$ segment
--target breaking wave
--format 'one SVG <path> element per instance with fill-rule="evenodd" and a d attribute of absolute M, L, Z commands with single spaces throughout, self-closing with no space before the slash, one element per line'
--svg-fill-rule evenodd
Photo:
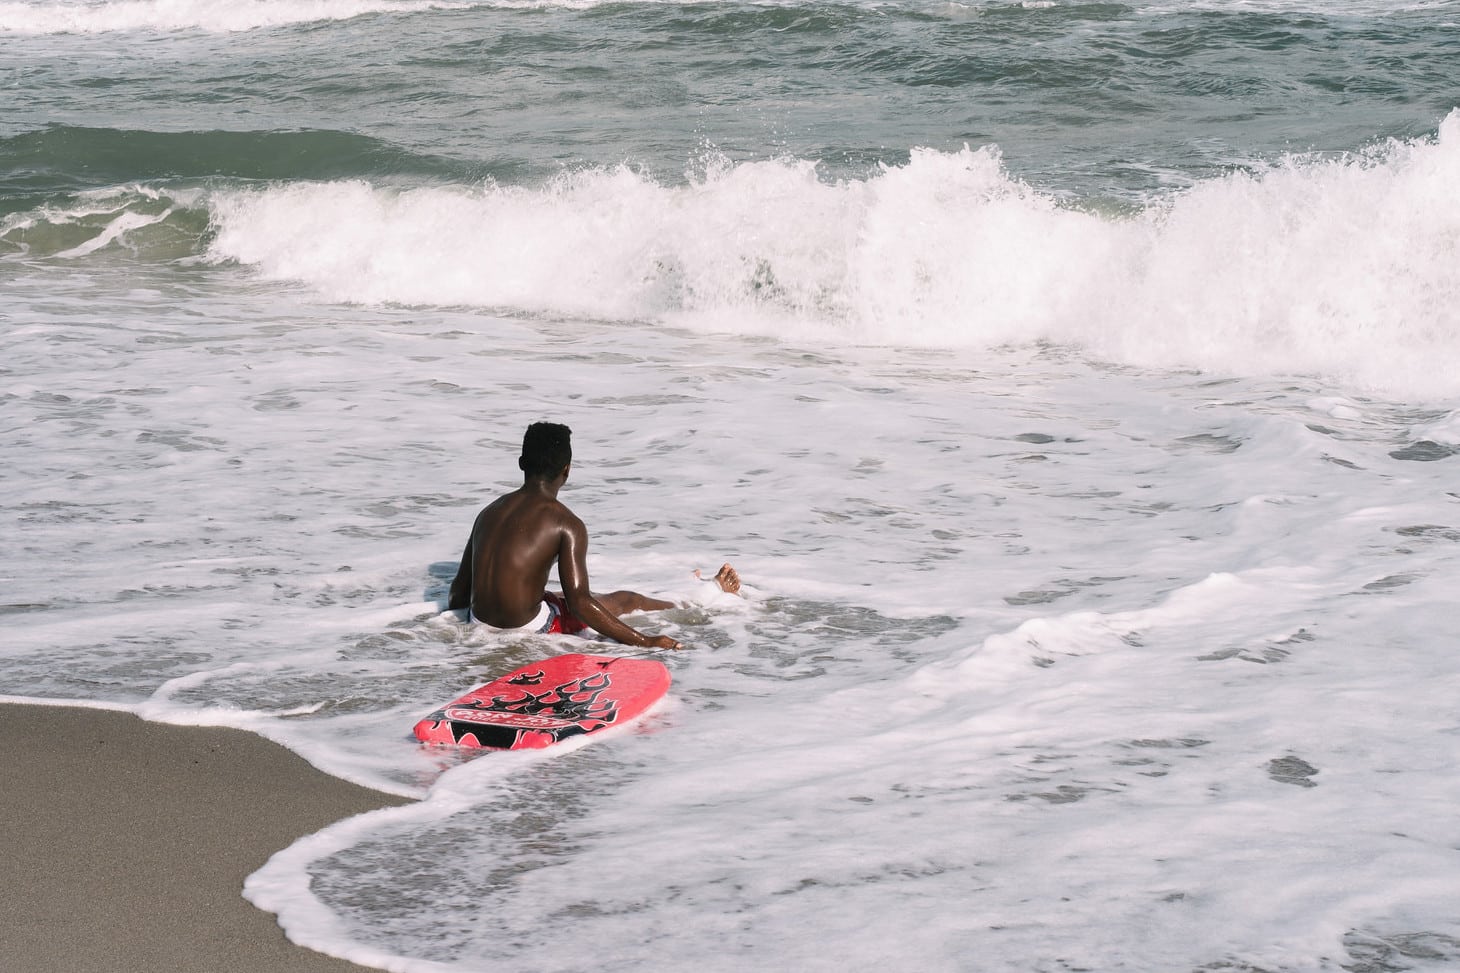
<path fill-rule="evenodd" d="M 0 218 L 0 256 L 70 260 L 118 246 L 152 259 L 190 258 L 243 266 L 264 279 L 304 284 L 328 300 L 344 303 L 473 306 L 499 313 L 589 317 L 857 344 L 979 347 L 1042 342 L 1078 347 L 1103 360 L 1152 367 L 1188 367 L 1229 374 L 1321 374 L 1379 392 L 1442 396 L 1460 391 L 1460 379 L 1433 365 L 1460 352 L 1460 111 L 1429 138 L 1387 144 L 1340 158 L 1291 158 L 1260 171 L 1235 172 L 1135 207 L 1056 197 L 1010 176 L 995 147 L 947 152 L 915 150 L 905 166 L 884 166 L 865 179 L 831 179 L 807 161 L 713 162 L 682 182 L 667 183 L 626 167 L 582 169 L 534 186 L 432 179 L 426 168 L 415 186 L 383 185 L 368 178 L 154 182 L 83 192 Z"/>
<path fill-rule="evenodd" d="M 1089 202 L 1059 200 L 1010 177 L 994 148 L 944 153 L 917 149 L 906 166 L 886 167 L 867 180 L 824 181 L 811 162 L 787 161 L 713 165 L 683 185 L 666 185 L 626 168 L 578 171 L 536 188 L 494 185 L 393 190 L 354 180 L 221 193 L 213 201 L 212 258 L 247 264 L 268 278 L 303 282 L 342 302 L 458 305 L 783 334 L 801 331 L 855 343 L 980 346 L 1041 341 L 1072 344 L 1115 362 L 1239 373 L 1322 373 L 1378 389 L 1445 394 L 1460 384 L 1432 367 L 1460 351 L 1460 202 L 1460 116 L 1447 117 L 1434 138 L 1386 144 L 1366 153 L 1327 160 L 1294 158 L 1260 172 L 1235 172 L 1122 214 Z"/>

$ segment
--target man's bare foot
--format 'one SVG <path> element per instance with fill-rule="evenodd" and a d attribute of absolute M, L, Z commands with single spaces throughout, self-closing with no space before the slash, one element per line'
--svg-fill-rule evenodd
<path fill-rule="evenodd" d="M 741 585 L 741 581 L 737 572 L 730 564 L 726 562 L 712 579 L 705 579 L 697 568 L 693 573 L 695 578 L 702 580 L 712 580 L 725 592 L 735 594 L 739 592 Z"/>

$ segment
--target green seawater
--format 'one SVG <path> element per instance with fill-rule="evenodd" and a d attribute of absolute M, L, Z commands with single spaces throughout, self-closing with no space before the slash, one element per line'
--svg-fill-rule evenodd
<path fill-rule="evenodd" d="M 1460 62 L 1460 30 L 1454 4 L 1392 9 L 1321 3 L 1306 6 L 1059 4 L 760 4 L 717 2 L 419 8 L 233 30 L 221 8 L 199 7 L 190 25 L 102 29 L 76 10 L 74 30 L 0 30 L 0 213 L 26 209 L 47 196 L 136 181 L 334 179 L 356 177 L 401 184 L 425 182 L 538 184 L 566 168 L 627 164 L 663 180 L 685 180 L 713 160 L 813 159 L 825 178 L 862 177 L 884 165 L 904 165 L 912 149 L 998 145 L 1012 174 L 1041 189 L 1089 197 L 1133 198 L 1287 154 L 1352 152 L 1381 139 L 1428 134 L 1458 101 L 1454 65 Z"/>

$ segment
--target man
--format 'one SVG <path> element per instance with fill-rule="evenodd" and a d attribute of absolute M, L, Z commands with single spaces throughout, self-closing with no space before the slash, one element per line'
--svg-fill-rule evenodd
<path fill-rule="evenodd" d="M 523 487 L 492 502 L 477 516 L 447 602 L 451 609 L 469 608 L 472 619 L 495 627 L 573 634 L 588 628 L 623 644 L 664 649 L 680 649 L 683 645 L 667 636 L 647 636 L 621 621 L 619 616 L 635 611 L 652 611 L 673 607 L 673 603 L 625 590 L 597 596 L 590 590 L 586 564 L 587 532 L 583 522 L 556 498 L 571 469 L 571 430 L 564 425 L 539 422 L 526 429 L 519 465 L 524 475 Z M 723 591 L 738 592 L 741 583 L 734 569 L 727 563 L 713 579 Z M 552 563 L 557 562 L 562 596 L 545 590 Z"/>

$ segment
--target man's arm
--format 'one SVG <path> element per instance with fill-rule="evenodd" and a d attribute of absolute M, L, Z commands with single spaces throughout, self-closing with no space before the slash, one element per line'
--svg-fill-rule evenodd
<path fill-rule="evenodd" d="M 587 531 L 581 520 L 571 514 L 563 530 L 558 559 L 560 583 L 570 612 L 592 629 L 613 640 L 627 645 L 665 649 L 680 649 L 681 644 L 666 636 L 647 636 L 626 624 L 602 605 L 590 590 L 586 563 Z"/>
<path fill-rule="evenodd" d="M 471 536 L 467 541 L 458 572 L 451 584 L 447 608 L 452 610 L 471 607 L 473 584 L 473 567 L 472 560 L 473 546 Z"/>

